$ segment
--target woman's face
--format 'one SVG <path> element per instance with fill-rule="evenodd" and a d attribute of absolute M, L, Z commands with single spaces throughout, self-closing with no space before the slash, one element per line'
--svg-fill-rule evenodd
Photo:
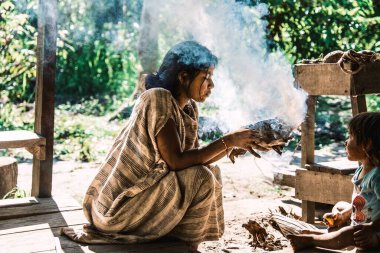
<path fill-rule="evenodd" d="M 348 160 L 355 161 L 362 161 L 366 159 L 367 157 L 362 145 L 359 146 L 356 141 L 356 140 L 352 134 L 349 134 L 349 138 L 346 140 L 345 145 L 346 150 L 347 154 Z"/>
<path fill-rule="evenodd" d="M 188 93 L 189 98 L 193 99 L 198 102 L 204 102 L 211 93 L 211 91 L 214 87 L 214 84 L 212 80 L 213 70 L 214 72 L 214 67 L 211 67 L 206 70 L 204 70 L 200 71 L 196 77 L 195 77 L 190 85 L 187 93 Z"/>

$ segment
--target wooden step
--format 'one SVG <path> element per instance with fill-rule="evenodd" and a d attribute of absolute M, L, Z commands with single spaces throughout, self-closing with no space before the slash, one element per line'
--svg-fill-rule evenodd
<path fill-rule="evenodd" d="M 46 139 L 43 137 L 35 133 L 30 131 L 20 130 L 16 130 L 12 131 L 0 131 L 0 149 L 15 148 L 24 148 L 31 153 L 36 156 L 37 159 L 41 160 L 45 160 L 45 151 Z"/>
<path fill-rule="evenodd" d="M 305 169 L 296 169 L 296 175 L 295 194 L 296 198 L 306 201 L 317 202 L 326 204 L 330 204 L 334 205 L 339 201 L 343 201 L 350 202 L 352 197 L 353 185 L 351 181 L 353 175 L 347 175 L 335 173 L 329 173 L 317 171 L 313 171 Z"/>
<path fill-rule="evenodd" d="M 348 175 L 354 173 L 358 166 L 358 162 L 353 162 L 345 159 L 343 160 L 324 162 L 319 163 L 307 164 L 305 165 L 305 169 L 312 171 L 323 172 L 335 174 Z"/>
<path fill-rule="evenodd" d="M 295 179 L 296 181 L 295 174 L 295 170 L 300 167 L 296 166 L 293 165 L 291 166 L 279 169 L 274 170 L 273 173 L 274 177 L 273 182 L 278 185 L 291 187 L 295 187 Z"/>

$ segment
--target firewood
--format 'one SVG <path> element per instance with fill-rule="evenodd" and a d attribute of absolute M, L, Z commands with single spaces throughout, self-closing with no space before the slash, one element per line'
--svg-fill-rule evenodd
<path fill-rule="evenodd" d="M 275 151 L 280 154 L 282 153 L 282 149 L 285 144 L 291 139 L 292 139 L 291 134 L 294 129 L 295 128 L 290 126 L 283 121 L 277 118 L 269 119 L 257 122 L 258 123 L 248 125 L 243 127 L 256 130 L 261 139 L 267 144 Z"/>

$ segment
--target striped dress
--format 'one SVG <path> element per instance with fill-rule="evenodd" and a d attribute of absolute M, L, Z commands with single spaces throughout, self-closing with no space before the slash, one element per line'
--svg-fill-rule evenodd
<path fill-rule="evenodd" d="M 210 167 L 199 165 L 176 171 L 169 170 L 168 166 L 159 153 L 156 137 L 169 118 L 174 120 L 180 140 L 182 151 L 198 147 L 197 131 L 198 127 L 198 111 L 194 101 L 190 101 L 182 111 L 169 91 L 161 88 L 155 88 L 146 91 L 140 96 L 126 125 L 117 138 L 106 159 L 91 184 L 85 196 L 83 206 L 85 215 L 91 225 L 85 227 L 79 234 L 63 230 L 69 237 L 77 241 L 89 243 L 130 243 L 150 241 L 166 235 L 172 236 L 188 242 L 199 242 L 207 240 L 217 240 L 223 235 L 224 227 L 220 173 L 218 166 Z"/>

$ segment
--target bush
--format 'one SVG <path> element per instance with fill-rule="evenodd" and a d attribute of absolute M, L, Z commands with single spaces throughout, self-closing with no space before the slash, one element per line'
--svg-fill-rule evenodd
<path fill-rule="evenodd" d="M 36 46 L 36 41 L 37 33 L 36 29 L 33 25 L 35 22 L 35 17 L 31 15 L 19 12 L 21 11 L 16 8 L 14 1 L 0 1 L 0 87 L 0 98 L 9 99 L 13 102 L 18 102 L 26 100 L 30 100 L 33 96 L 33 80 L 35 80 L 36 74 L 36 58 L 34 50 Z M 33 8 L 29 0 L 27 2 L 29 8 Z"/>

